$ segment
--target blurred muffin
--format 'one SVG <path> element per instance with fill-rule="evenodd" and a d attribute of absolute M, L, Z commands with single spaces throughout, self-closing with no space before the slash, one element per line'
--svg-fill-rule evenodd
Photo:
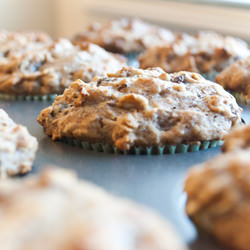
<path fill-rule="evenodd" d="M 8 180 L 0 182 L 0 209 L 1 217 L 0 248 L 6 250 L 26 250 L 30 249 L 35 250 L 78 250 L 82 249 L 91 250 L 104 250 L 108 249 L 117 250 L 143 250 L 147 249 L 154 250 L 187 250 L 187 249 L 173 230 L 171 226 L 162 218 L 146 208 L 133 203 L 127 200 L 115 197 L 105 192 L 104 190 L 84 181 L 77 179 L 73 173 L 69 171 L 57 169 L 47 169 L 37 176 L 31 176 L 24 179 Z"/>
<path fill-rule="evenodd" d="M 97 44 L 107 50 L 113 52 L 121 53 L 140 52 L 152 46 L 171 43 L 174 40 L 175 36 L 171 31 L 149 23 L 147 23 L 139 19 L 133 19 L 121 18 L 121 19 L 109 21 L 104 23 L 95 22 L 90 25 L 86 30 L 79 34 L 74 37 L 73 42 L 78 43 L 84 41 L 88 41 Z"/>
<path fill-rule="evenodd" d="M 22 174 L 31 171 L 36 152 L 38 147 L 38 143 L 35 137 L 31 136 L 28 131 L 26 127 L 16 124 L 12 121 L 4 110 L 0 109 L 0 178 L 1 178 L 18 174 Z"/>
<path fill-rule="evenodd" d="M 250 105 L 250 56 L 248 56 L 248 57 L 238 61 L 224 69 L 216 78 L 216 82 L 217 82 L 222 85 L 225 89 L 231 91 L 232 93 L 240 103 Z"/>
<path fill-rule="evenodd" d="M 103 76 L 108 72 L 112 72 L 116 71 L 125 65 L 125 60 L 123 57 L 111 54 L 96 45 L 87 43 L 80 46 L 74 46 L 68 39 L 59 39 L 36 49 L 24 51 L 21 56 L 12 55 L 6 58 L 0 59 L 0 93 L 15 95 L 37 95 L 60 94 L 69 85 L 72 80 L 81 79 L 88 83 L 92 78 L 98 75 Z"/>
<path fill-rule="evenodd" d="M 176 38 L 175 42 L 169 45 L 170 44 L 152 47 L 147 50 L 141 55 L 139 56 L 140 68 L 157 67 L 161 67 L 167 72 L 177 72 L 183 70 L 205 74 L 206 77 L 213 78 L 216 72 L 220 72 L 235 61 L 250 55 L 250 52 L 246 43 L 239 39 L 227 36 L 225 37 L 216 33 L 210 32 L 200 32 L 194 36 L 183 34 Z"/>
<path fill-rule="evenodd" d="M 43 126 L 46 132 L 53 140 L 66 138 L 70 138 L 91 143 L 99 143 L 112 145 L 123 151 L 129 150 L 136 147 L 146 147 L 182 144 L 199 144 L 203 141 L 222 139 L 227 132 L 241 121 L 241 109 L 237 104 L 234 98 L 219 85 L 206 80 L 198 74 L 186 72 L 181 72 L 169 75 L 159 68 L 144 70 L 125 67 L 123 69 L 104 78 L 95 78 L 92 82 L 87 84 L 81 81 L 73 82 L 69 88 L 65 90 L 63 95 L 57 97 L 53 105 L 43 110 L 38 118 L 38 122 Z"/>
<path fill-rule="evenodd" d="M 222 148 L 223 152 L 228 152 L 237 150 L 246 149 L 250 148 L 250 125 L 245 125 L 234 129 L 227 135 L 226 135 L 224 140 L 224 144 Z"/>
<path fill-rule="evenodd" d="M 187 199 L 186 210 L 187 214 L 197 226 L 213 235 L 217 240 L 230 249 L 241 250 L 249 250 L 250 242 L 250 178 L 250 149 L 247 150 L 227 153 L 219 156 L 212 160 L 194 167 L 189 171 L 185 186 L 185 190 L 187 194 Z"/>
<path fill-rule="evenodd" d="M 19 56 L 26 51 L 29 51 L 33 49 L 37 49 L 42 48 L 45 44 L 50 43 L 52 42 L 52 38 L 47 34 L 43 32 L 35 31 L 18 31 L 20 32 L 14 31 L 0 30 L 0 60 L 15 55 L 16 57 Z"/>

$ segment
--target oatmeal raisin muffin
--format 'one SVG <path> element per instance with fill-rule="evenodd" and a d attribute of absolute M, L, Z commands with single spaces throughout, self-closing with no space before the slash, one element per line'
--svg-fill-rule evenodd
<path fill-rule="evenodd" d="M 139 19 L 132 19 L 122 18 L 118 20 L 114 20 L 103 23 L 95 22 L 90 25 L 86 30 L 79 34 L 74 37 L 73 42 L 78 43 L 84 41 L 88 41 L 99 45 L 107 50 L 112 52 L 121 53 L 140 52 L 152 46 L 155 46 L 161 44 L 166 44 L 170 43 L 174 40 L 175 36 L 172 32 L 166 29 L 145 22 Z"/>
<path fill-rule="evenodd" d="M 16 175 L 17 174 L 22 174 L 31 171 L 36 152 L 38 147 L 38 143 L 35 137 L 31 136 L 28 131 L 26 127 L 16 124 L 12 121 L 4 110 L 0 109 L 0 178 L 8 176 Z"/>
<path fill-rule="evenodd" d="M 228 90 L 233 93 L 238 101 L 244 104 L 246 104 L 250 105 L 250 56 L 248 56 L 248 57 L 238 61 L 224 69 L 216 78 L 215 80 L 220 84 L 227 90 Z"/>
<path fill-rule="evenodd" d="M 206 80 L 198 74 L 187 72 L 168 74 L 159 68 L 144 70 L 125 67 L 118 72 L 109 74 L 105 77 L 100 77 L 87 84 L 79 80 L 72 83 L 69 88 L 65 90 L 63 95 L 57 97 L 52 105 L 42 111 L 37 121 L 44 127 L 46 132 L 54 140 L 66 138 L 70 138 L 93 143 L 99 143 L 113 145 L 122 151 L 130 150 L 135 147 L 149 147 L 182 144 L 198 144 L 202 141 L 219 140 L 233 127 L 241 122 L 241 109 L 237 104 L 233 96 L 226 92 L 220 85 Z"/>
<path fill-rule="evenodd" d="M 0 60 L 15 55 L 16 57 L 19 56 L 26 51 L 36 49 L 41 49 L 44 45 L 45 44 L 50 43 L 52 42 L 52 38 L 47 34 L 43 32 L 33 31 L 18 31 L 20 32 L 14 31 L 0 30 Z"/>
<path fill-rule="evenodd" d="M 239 39 L 227 36 L 225 37 L 216 33 L 210 32 L 201 32 L 193 36 L 183 34 L 176 38 L 175 42 L 169 45 L 170 44 L 152 47 L 145 51 L 139 58 L 140 66 L 141 68 L 156 67 L 161 67 L 167 72 L 177 72 L 183 70 L 205 74 L 209 77 L 216 72 L 220 72 L 235 61 L 250 55 L 249 49 L 246 43 Z"/>
<path fill-rule="evenodd" d="M 228 152 L 237 150 L 246 149 L 250 148 L 250 125 L 243 125 L 241 126 L 236 128 L 232 130 L 229 134 L 225 136 L 224 140 L 224 144 L 222 148 L 223 152 Z"/>
<path fill-rule="evenodd" d="M 60 39 L 45 45 L 41 48 L 24 52 L 21 56 L 16 56 L 14 55 L 0 60 L 0 93 L 15 95 L 39 95 L 58 94 L 62 93 L 65 88 L 68 87 L 72 80 L 81 79 L 88 83 L 94 77 L 98 75 L 103 76 L 108 72 L 112 72 L 116 71 L 125 65 L 125 60 L 123 57 L 109 53 L 96 45 L 87 43 L 75 47 L 68 39 Z"/>
<path fill-rule="evenodd" d="M 186 212 L 197 226 L 214 236 L 217 240 L 230 249 L 241 250 L 249 250 L 250 242 L 250 178 L 250 150 L 244 150 L 231 152 L 221 155 L 210 161 L 194 167 L 189 171 L 185 186 L 185 190 L 187 194 Z"/>
<path fill-rule="evenodd" d="M 147 249 L 154 250 L 188 250 L 186 248 L 170 225 L 152 211 L 146 208 L 126 200 L 111 195 L 100 188 L 93 185 L 87 182 L 79 180 L 72 172 L 59 169 L 47 169 L 37 176 L 30 176 L 24 179 L 8 180 L 0 182 L 0 209 L 1 219 L 0 242 L 0 248 L 6 250 L 26 250 L 30 249 L 35 250 L 78 250 L 82 249 L 91 250 L 143 250 Z"/>

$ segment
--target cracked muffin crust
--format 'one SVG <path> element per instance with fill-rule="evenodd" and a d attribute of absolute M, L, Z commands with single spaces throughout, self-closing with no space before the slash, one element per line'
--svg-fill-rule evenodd
<path fill-rule="evenodd" d="M 224 140 L 224 144 L 222 148 L 223 152 L 227 152 L 244 149 L 250 149 L 250 125 L 244 125 L 242 126 L 241 126 L 232 130 L 229 134 L 225 136 Z"/>
<path fill-rule="evenodd" d="M 30 249 L 35 250 L 78 250 L 82 249 L 87 250 L 144 250 L 148 249 L 153 250 L 187 250 L 178 237 L 170 225 L 164 221 L 164 219 L 145 207 L 135 204 L 127 200 L 112 196 L 100 188 L 89 183 L 76 178 L 73 172 L 55 168 L 45 169 L 39 176 L 30 176 L 24 179 L 14 180 L 6 180 L 0 183 L 0 211 L 1 217 L 0 244 L 0 248 L 6 250 L 26 250 Z"/>
<path fill-rule="evenodd" d="M 149 146 L 173 145 L 181 143 L 193 144 L 208 140 L 218 140 L 223 138 L 231 128 L 241 122 L 241 109 L 237 104 L 234 98 L 219 85 L 206 80 L 198 74 L 186 72 L 181 72 L 169 75 L 159 68 L 144 70 L 125 67 L 119 71 L 102 78 L 95 78 L 92 82 L 87 84 L 81 81 L 74 81 L 69 88 L 65 90 L 63 95 L 57 97 L 52 105 L 42 111 L 37 121 L 44 127 L 45 131 L 53 140 L 67 138 L 72 138 L 93 143 L 111 144 L 123 151 L 138 146 L 145 147 Z"/>
<path fill-rule="evenodd" d="M 130 19 L 122 18 L 118 20 L 109 21 L 103 24 L 98 22 L 91 24 L 86 30 L 79 34 L 72 40 L 76 43 L 84 41 L 88 41 L 97 44 L 102 47 L 109 51 L 114 52 L 123 53 L 136 52 L 140 52 L 152 46 L 155 46 L 161 44 L 166 44 L 170 43 L 174 40 L 175 36 L 172 32 L 164 28 L 151 24 L 145 22 L 139 19 Z"/>
<path fill-rule="evenodd" d="M 74 46 L 68 39 L 59 39 L 43 46 L 42 48 L 31 50 L 23 52 L 21 56 L 13 56 L 1 59 L 0 60 L 0 93 L 19 95 L 37 95 L 58 94 L 62 93 L 65 88 L 68 87 L 72 80 L 81 79 L 88 82 L 97 75 L 103 76 L 108 72 L 112 72 L 116 71 L 125 65 L 125 60 L 122 56 L 110 54 L 96 45 L 87 43 L 83 43 L 78 46 Z"/>
<path fill-rule="evenodd" d="M 38 143 L 36 138 L 30 135 L 26 127 L 16 124 L 12 121 L 4 110 L 0 109 L 0 178 L 1 178 L 18 174 L 22 174 L 31 171 L 36 152 L 38 147 Z"/>
<path fill-rule="evenodd" d="M 248 56 L 248 57 L 238 61 L 224 69 L 216 78 L 216 82 L 217 82 L 223 86 L 226 90 L 232 91 L 237 93 L 241 93 L 245 96 L 250 99 L 250 56 Z"/>
<path fill-rule="evenodd" d="M 227 153 L 219 156 L 205 163 L 194 167 L 189 171 L 185 186 L 185 190 L 187 194 L 186 212 L 198 227 L 210 233 L 219 241 L 230 249 L 241 250 L 249 250 L 250 242 L 249 233 L 250 235 L 250 171 L 250 149 L 247 150 Z"/>
<path fill-rule="evenodd" d="M 154 47 L 148 49 L 143 54 L 139 56 L 140 68 L 157 67 L 161 67 L 167 72 L 176 72 L 184 70 L 194 72 L 208 74 L 215 71 L 219 72 L 237 60 L 250 55 L 250 52 L 247 43 L 239 39 L 227 36 L 225 37 L 216 33 L 210 32 L 200 32 L 194 36 L 192 36 L 185 34 L 179 35 L 173 43 Z"/>

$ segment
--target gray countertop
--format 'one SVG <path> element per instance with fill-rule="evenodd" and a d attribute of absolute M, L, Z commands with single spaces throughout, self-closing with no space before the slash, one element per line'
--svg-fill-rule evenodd
<path fill-rule="evenodd" d="M 159 156 L 155 155 L 151 156 L 143 155 L 138 156 L 132 155 L 119 155 L 84 151 L 80 148 L 70 146 L 60 142 L 54 142 L 46 136 L 36 119 L 42 109 L 48 106 L 50 102 L 36 102 L 14 101 L 9 102 L 0 100 L 0 107 L 7 111 L 11 118 L 16 122 L 27 126 L 32 135 L 37 136 L 39 143 L 39 148 L 35 162 L 33 172 L 39 172 L 46 165 L 52 164 L 66 168 L 74 169 L 80 177 L 93 182 L 115 194 L 120 196 L 129 198 L 153 208 L 172 222 L 181 236 L 189 245 L 192 250 L 214 250 L 219 249 L 213 241 L 205 236 L 198 235 L 195 228 L 184 213 L 185 195 L 182 191 L 184 177 L 187 170 L 190 166 L 200 163 L 209 159 L 220 153 L 220 148 L 210 149 L 203 151 L 193 153 Z M 243 117 L 247 123 L 250 121 L 250 108 L 244 108 Z"/>

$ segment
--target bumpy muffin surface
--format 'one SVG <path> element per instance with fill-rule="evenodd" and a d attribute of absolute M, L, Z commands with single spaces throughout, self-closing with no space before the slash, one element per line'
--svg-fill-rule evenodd
<path fill-rule="evenodd" d="M 227 153 L 219 156 L 209 162 L 193 167 L 189 172 L 185 185 L 185 189 L 187 196 L 186 212 L 191 218 L 197 226 L 213 235 L 219 241 L 230 249 L 241 250 L 249 250 L 250 242 L 249 233 L 250 235 L 250 171 L 250 149 L 247 150 Z"/>
<path fill-rule="evenodd" d="M 206 80 L 198 74 L 186 72 L 181 72 L 169 75 L 159 68 L 144 70 L 125 67 L 119 71 L 104 78 L 97 78 L 87 84 L 81 81 L 73 82 L 63 95 L 57 97 L 53 105 L 43 110 L 40 114 L 38 121 L 44 128 L 47 134 L 55 140 L 67 137 L 91 142 L 115 145 L 119 150 L 127 150 L 135 146 L 148 146 L 184 143 L 192 144 L 207 140 L 222 139 L 229 130 L 240 122 L 241 110 L 234 98 L 219 85 Z"/>
<path fill-rule="evenodd" d="M 226 90 L 229 90 L 235 92 L 240 93 L 250 98 L 250 56 L 248 57 L 238 61 L 224 69 L 220 74 L 216 76 L 216 82 L 217 82 L 223 86 Z"/>
<path fill-rule="evenodd" d="M 31 136 L 26 128 L 26 127 L 16 124 L 12 121 L 4 110 L 0 109 L 0 177 L 4 177 L 19 174 L 25 173 L 31 171 L 36 152 L 38 147 L 38 143 L 35 137 Z"/>
<path fill-rule="evenodd" d="M 68 87 L 72 80 L 81 79 L 88 83 L 94 76 L 99 75 L 103 76 L 108 72 L 112 72 L 116 71 L 125 65 L 126 60 L 122 57 L 107 52 L 103 49 L 94 44 L 84 43 L 74 46 L 68 39 L 59 39 L 38 48 L 25 51 L 17 55 L 15 54 L 6 58 L 0 58 L 0 92 L 2 93 L 20 95 L 36 95 L 55 94 L 62 93 L 65 88 Z"/>
<path fill-rule="evenodd" d="M 124 53 L 133 52 L 141 52 L 147 48 L 161 44 L 166 44 L 170 43 L 174 40 L 175 36 L 172 32 L 166 29 L 150 24 L 138 19 L 129 19 L 124 18 L 117 20 L 109 21 L 104 24 L 96 22 L 90 25 L 85 31 L 78 35 L 74 38 L 74 42 L 76 43 L 84 41 L 88 41 L 97 44 L 102 47 L 109 51 L 114 52 Z"/>
<path fill-rule="evenodd" d="M 237 150 L 246 149 L 250 148 L 250 125 L 243 125 L 241 126 L 236 128 L 232 130 L 229 134 L 225 136 L 224 143 L 222 150 L 225 152 L 235 151 Z"/>
<path fill-rule="evenodd" d="M 24 179 L 14 180 L 7 180 L 0 182 L 0 213 L 1 217 L 0 244 L 0 248 L 6 250 L 84 250 L 143 250 L 147 249 L 154 250 L 187 250 L 169 224 L 165 223 L 164 219 L 145 208 L 135 204 L 129 201 L 114 197 L 103 190 L 89 183 L 77 179 L 74 174 L 68 171 L 57 169 L 47 169 L 38 176 L 31 176 Z"/>
<path fill-rule="evenodd" d="M 157 67 L 161 67 L 167 72 L 177 72 L 183 70 L 201 73 L 210 73 L 214 71 L 220 72 L 229 65 L 240 59 L 250 55 L 249 49 L 246 43 L 239 39 L 231 37 L 224 37 L 216 33 L 210 32 L 201 32 L 193 36 L 183 34 L 177 37 L 173 43 L 169 44 L 152 47 L 147 50 L 141 55 L 139 56 L 140 68 Z"/>

